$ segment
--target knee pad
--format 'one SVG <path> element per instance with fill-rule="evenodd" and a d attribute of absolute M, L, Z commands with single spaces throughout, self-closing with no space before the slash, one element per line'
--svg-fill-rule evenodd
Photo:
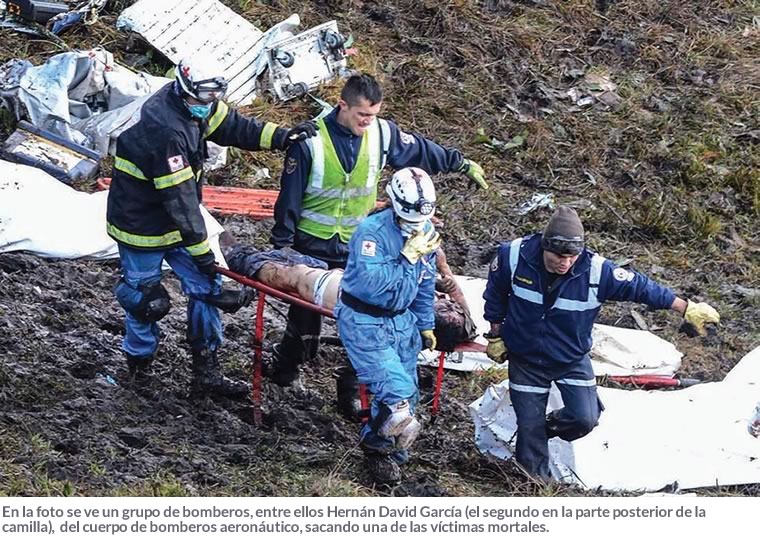
<path fill-rule="evenodd" d="M 409 401 L 403 400 L 393 405 L 383 405 L 382 407 L 388 409 L 389 413 L 377 432 L 383 437 L 394 437 L 400 435 L 415 418 L 411 415 Z"/>
<path fill-rule="evenodd" d="M 166 316 L 170 309 L 171 301 L 167 291 L 163 286 L 159 280 L 155 282 L 140 286 L 140 291 L 143 296 L 134 311 L 130 311 L 139 321 L 152 323 L 159 320 Z"/>

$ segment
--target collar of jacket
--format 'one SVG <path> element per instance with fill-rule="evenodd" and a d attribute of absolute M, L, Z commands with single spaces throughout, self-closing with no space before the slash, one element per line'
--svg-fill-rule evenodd
<path fill-rule="evenodd" d="M 325 116 L 324 120 L 329 130 L 340 137 L 361 139 L 361 136 L 356 136 L 347 128 L 341 125 L 338 121 L 337 116 L 340 110 L 340 108 L 337 104 L 330 113 Z"/>
<path fill-rule="evenodd" d="M 524 261 L 528 263 L 531 267 L 539 273 L 546 270 L 543 261 L 543 250 L 541 247 L 541 234 L 537 233 L 523 239 L 523 244 L 520 251 L 520 255 Z M 575 263 L 568 274 L 569 279 L 575 278 L 590 269 L 590 252 L 585 247 L 579 259 Z"/>

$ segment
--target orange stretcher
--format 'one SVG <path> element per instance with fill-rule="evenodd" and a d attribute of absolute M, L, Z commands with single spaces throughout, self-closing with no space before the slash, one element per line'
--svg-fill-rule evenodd
<path fill-rule="evenodd" d="M 266 296 L 272 296 L 290 304 L 294 304 L 315 312 L 326 317 L 335 318 L 332 311 L 316 305 L 303 299 L 296 295 L 285 292 L 224 268 L 217 267 L 218 272 L 246 286 L 256 289 L 258 293 L 258 298 L 254 323 L 253 352 L 252 395 L 254 418 L 254 424 L 260 427 L 262 419 L 261 399 L 264 322 L 263 316 Z M 446 352 L 441 351 L 438 358 L 437 373 L 433 400 L 431 408 L 431 416 L 434 420 L 440 407 L 440 397 L 442 385 Z M 473 342 L 468 342 L 455 347 L 455 352 L 485 352 L 485 345 Z M 369 402 L 366 389 L 362 384 L 360 390 L 362 410 L 369 410 Z"/>

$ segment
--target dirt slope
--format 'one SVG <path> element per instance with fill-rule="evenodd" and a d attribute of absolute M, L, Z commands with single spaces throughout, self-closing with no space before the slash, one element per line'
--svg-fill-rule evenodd
<path fill-rule="evenodd" d="M 355 37 L 359 51 L 350 65 L 377 74 L 386 89 L 385 115 L 444 144 L 458 147 L 485 167 L 493 187 L 485 193 L 469 189 L 462 176 L 440 176 L 447 253 L 458 272 L 483 276 L 495 244 L 541 227 L 550 213 L 546 208 L 522 216 L 516 208 L 535 193 L 552 193 L 556 202 L 573 203 L 581 210 L 594 248 L 675 288 L 680 294 L 712 302 L 724 316 L 720 333 L 711 339 L 687 338 L 674 315 L 630 305 L 606 305 L 601 321 L 633 328 L 632 309 L 685 352 L 684 375 L 719 381 L 744 354 L 760 344 L 760 268 L 759 39 L 751 1 L 706 1 L 663 3 L 649 0 L 612 2 L 603 14 L 591 0 L 544 1 L 396 0 L 381 3 L 338 0 L 320 2 L 225 2 L 263 29 L 297 11 L 305 27 L 333 18 Z M 306 370 L 304 387 L 286 390 L 264 385 L 265 427 L 254 427 L 250 403 L 189 396 L 189 355 L 184 344 L 184 302 L 176 278 L 168 277 L 174 308 L 162 324 L 163 338 L 153 384 L 130 386 L 120 349 L 123 315 L 110 291 L 119 276 L 116 262 L 50 261 L 14 253 L 0 256 L 0 494 L 11 495 L 151 495 L 331 495 L 384 494 L 369 483 L 356 442 L 356 427 L 335 414 L 333 371 L 347 361 L 341 349 L 327 346 Z M 511 466 L 478 455 L 466 405 L 483 391 L 484 378 L 446 375 L 442 415 L 423 435 L 396 495 L 543 495 L 573 491 L 530 484 Z M 96 26 L 74 30 L 64 38 L 70 48 L 107 47 L 121 60 L 161 74 L 168 66 L 113 29 L 120 2 L 113 2 Z M 225 318 L 224 365 L 231 376 L 249 376 L 251 309 Z M 38 63 L 63 50 L 57 44 L 0 31 L 0 62 L 19 56 Z M 279 155 L 239 153 L 225 173 L 212 176 L 211 184 L 251 185 L 253 172 L 263 165 L 279 173 Z M 245 111 L 286 123 L 317 113 L 308 101 L 276 106 L 263 100 Z M 265 245 L 270 223 L 233 219 L 222 221 L 237 236 Z M 267 310 L 268 343 L 280 338 L 284 308 L 276 303 Z M 338 86 L 327 86 L 319 94 L 334 101 Z M 757 485 L 728 491 L 758 494 Z M 12 130 L 3 114 L 1 137 Z M 256 185 L 277 187 L 276 179 Z"/>

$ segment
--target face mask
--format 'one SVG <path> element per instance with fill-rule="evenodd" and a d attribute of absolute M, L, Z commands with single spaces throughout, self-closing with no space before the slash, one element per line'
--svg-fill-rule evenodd
<path fill-rule="evenodd" d="M 399 218 L 397 218 L 400 229 L 403 236 L 408 237 L 415 231 L 421 231 L 425 228 L 426 221 L 418 222 L 409 222 Z"/>
<path fill-rule="evenodd" d="M 193 117 L 205 120 L 210 116 L 212 104 L 207 104 L 205 105 L 187 105 L 190 113 Z"/>

